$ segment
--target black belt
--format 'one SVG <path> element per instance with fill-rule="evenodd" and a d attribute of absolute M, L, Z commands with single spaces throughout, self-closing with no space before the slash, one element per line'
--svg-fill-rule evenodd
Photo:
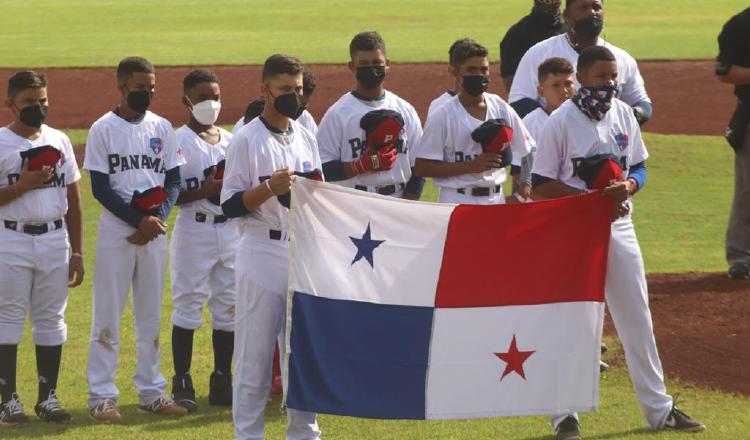
<path fill-rule="evenodd" d="M 24 224 L 20 231 L 19 228 L 19 222 L 15 221 L 5 220 L 4 223 L 5 228 L 8 229 L 19 232 L 22 232 L 31 235 L 39 235 L 44 234 L 51 231 L 50 230 L 48 223 L 32 224 Z M 53 221 L 54 229 L 52 230 L 58 230 L 62 228 L 63 224 L 63 219 L 58 219 Z"/>
<path fill-rule="evenodd" d="M 375 187 L 375 192 L 382 195 L 391 195 L 405 188 L 404 182 L 399 184 L 395 184 L 378 187 Z M 367 186 L 359 185 L 355 185 L 355 189 L 368 192 L 369 190 Z"/>
<path fill-rule="evenodd" d="M 281 241 L 282 239 L 282 232 L 283 231 L 270 229 L 269 232 L 269 239 Z M 289 238 L 287 236 L 286 241 L 289 241 Z"/>
<path fill-rule="evenodd" d="M 196 212 L 195 215 L 195 221 L 201 223 L 206 223 L 208 219 L 209 215 L 204 213 Z M 212 215 L 213 220 L 213 224 L 219 224 L 224 223 L 229 219 L 223 215 Z"/>
<path fill-rule="evenodd" d="M 499 193 L 503 187 L 501 185 L 497 185 L 494 187 L 482 187 L 460 188 L 456 189 L 457 192 L 461 194 L 466 194 L 468 189 L 471 195 L 476 197 L 480 196 L 487 197 L 491 194 Z"/>

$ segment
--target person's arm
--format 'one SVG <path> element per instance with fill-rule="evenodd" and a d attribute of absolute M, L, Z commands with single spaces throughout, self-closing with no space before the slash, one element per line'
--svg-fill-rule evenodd
<path fill-rule="evenodd" d="M 219 196 L 222 188 L 222 179 L 215 179 L 215 171 L 206 178 L 198 189 L 180 191 L 179 195 L 174 205 L 181 205 L 192 202 L 213 197 Z"/>
<path fill-rule="evenodd" d="M 627 180 L 632 181 L 632 185 L 629 188 L 629 193 L 631 196 L 642 189 L 645 185 L 647 178 L 647 171 L 645 161 L 634 165 L 632 165 L 629 171 Z"/>
<path fill-rule="evenodd" d="M 411 176 L 409 180 L 406 184 L 403 196 L 404 199 L 413 200 L 419 200 L 423 191 L 425 180 L 424 178 L 416 175 L 414 166 L 411 169 Z"/>
<path fill-rule="evenodd" d="M 28 162 L 24 162 L 18 182 L 8 185 L 0 190 L 0 206 L 4 206 L 19 198 L 28 191 L 46 186 L 46 182 L 54 175 L 54 168 L 45 166 L 42 170 L 34 171 L 28 171 Z"/>
<path fill-rule="evenodd" d="M 414 173 L 420 177 L 442 178 L 474 173 L 479 173 L 500 167 L 503 158 L 498 154 L 492 153 L 482 153 L 473 160 L 455 163 L 417 157 L 415 163 Z"/>
<path fill-rule="evenodd" d="M 266 180 L 262 184 L 246 190 L 233 193 L 222 205 L 222 210 L 227 217 L 233 218 L 243 216 L 256 210 L 265 202 L 271 198 L 279 195 L 288 193 L 291 189 L 291 179 L 293 172 L 287 168 L 285 168 L 274 171 L 270 178 Z"/>
<path fill-rule="evenodd" d="M 134 244 L 144 244 L 159 235 L 166 233 L 166 224 L 157 217 L 143 214 L 126 203 L 118 196 L 110 186 L 109 175 L 97 171 L 89 170 L 93 196 L 103 207 L 122 220 L 131 226 L 137 229 L 136 233 L 131 236 L 135 241 L 130 242 Z"/>
<path fill-rule="evenodd" d="M 737 86 L 750 85 L 750 68 L 737 65 L 730 65 L 728 71 L 724 74 L 718 74 L 719 81 L 730 84 Z"/>
<path fill-rule="evenodd" d="M 79 182 L 77 181 L 67 185 L 67 199 L 68 209 L 65 215 L 65 219 L 69 240 L 71 247 L 71 254 L 69 262 L 69 287 L 76 287 L 80 285 L 84 278 L 83 247 L 83 242 L 84 228 L 82 219 L 83 215 L 83 211 L 80 193 Z"/>
<path fill-rule="evenodd" d="M 181 179 L 179 165 L 166 171 L 165 177 L 164 188 L 168 195 L 166 200 L 159 208 L 157 212 L 157 217 L 166 222 L 167 219 L 180 194 Z"/>
<path fill-rule="evenodd" d="M 585 192 L 579 189 L 569 186 L 558 180 L 552 179 L 538 174 L 532 173 L 532 198 L 535 200 L 552 199 L 575 195 L 579 195 Z"/>
<path fill-rule="evenodd" d="M 651 102 L 645 100 L 639 102 L 632 106 L 634 115 L 637 121 L 641 126 L 650 120 L 653 114 L 653 107 Z"/>

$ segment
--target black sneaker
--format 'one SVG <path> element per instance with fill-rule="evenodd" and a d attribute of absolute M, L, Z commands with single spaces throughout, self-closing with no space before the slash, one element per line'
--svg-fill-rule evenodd
<path fill-rule="evenodd" d="M 702 424 L 693 420 L 686 414 L 675 407 L 676 402 L 676 398 L 675 396 L 672 409 L 669 414 L 664 425 L 663 429 L 685 432 L 698 432 L 703 431 L 707 428 Z"/>
<path fill-rule="evenodd" d="M 728 273 L 729 278 L 736 279 L 750 279 L 750 265 L 739 263 L 741 264 L 734 264 L 729 268 Z"/>
<path fill-rule="evenodd" d="M 47 422 L 64 423 L 71 421 L 72 416 L 63 409 L 56 395 L 56 392 L 53 388 L 49 393 L 47 399 L 35 405 L 34 409 L 38 417 L 42 420 Z"/>
<path fill-rule="evenodd" d="M 224 374 L 215 370 L 210 377 L 209 402 L 211 405 L 226 406 L 232 406 L 232 379 L 231 374 Z"/>
<path fill-rule="evenodd" d="M 17 393 L 13 393 L 11 399 L 4 404 L 0 404 L 0 425 L 7 426 L 13 426 L 27 422 L 28 418 L 25 414 L 23 406 Z"/>
<path fill-rule="evenodd" d="M 599 364 L 600 372 L 600 373 L 607 372 L 610 368 L 610 366 L 605 362 L 600 360 Z"/>
<path fill-rule="evenodd" d="M 580 426 L 578 421 L 572 416 L 568 416 L 561 422 L 555 427 L 554 434 L 555 435 L 554 440 L 582 440 L 580 433 Z"/>
<path fill-rule="evenodd" d="M 197 411 L 198 407 L 195 396 L 195 392 L 190 374 L 186 374 L 181 376 L 174 376 L 172 380 L 172 398 L 176 404 L 186 409 L 191 413 Z"/>

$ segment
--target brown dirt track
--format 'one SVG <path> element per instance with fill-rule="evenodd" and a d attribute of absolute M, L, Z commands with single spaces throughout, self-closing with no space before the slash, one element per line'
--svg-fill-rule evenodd
<path fill-rule="evenodd" d="M 666 373 L 696 384 L 746 395 L 750 395 L 750 288 L 750 282 L 728 280 L 724 274 L 696 274 L 658 275 L 649 276 L 652 311 L 658 344 Z M 717 81 L 713 74 L 713 61 L 640 62 L 640 67 L 655 108 L 655 118 L 646 125 L 646 131 L 667 134 L 722 135 L 736 102 L 730 87 Z M 114 107 L 119 100 L 115 87 L 114 68 L 67 68 L 63 69 L 38 69 L 49 78 L 52 109 L 48 122 L 54 127 L 87 128 L 101 115 Z M 402 64 L 392 66 L 387 82 L 388 88 L 412 103 L 423 119 L 430 101 L 451 85 L 445 64 Z M 242 115 L 247 102 L 258 94 L 260 66 L 213 66 L 222 81 L 223 109 L 219 124 L 232 124 Z M 352 76 L 343 65 L 317 65 L 312 67 L 318 79 L 318 87 L 311 104 L 311 112 L 319 120 L 330 105 L 352 86 Z M 163 67 L 157 71 L 157 98 L 152 109 L 179 125 L 187 114 L 180 103 L 182 77 L 191 69 L 187 67 Z M 492 92 L 507 96 L 497 73 L 497 66 L 493 66 Z M 0 69 L 0 83 L 4 84 L 17 69 Z M 0 124 L 10 121 L 10 111 L 3 107 L 0 111 Z M 612 324 L 607 322 L 606 331 L 613 335 Z"/>

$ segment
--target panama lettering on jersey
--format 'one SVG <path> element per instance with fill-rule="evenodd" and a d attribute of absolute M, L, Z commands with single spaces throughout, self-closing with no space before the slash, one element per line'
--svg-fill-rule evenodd
<path fill-rule="evenodd" d="M 24 221 L 33 222 L 45 222 L 59 219 L 63 217 L 67 211 L 67 185 L 80 180 L 80 174 L 72 146 L 68 137 L 62 132 L 43 124 L 40 129 L 40 136 L 33 141 L 20 137 L 8 128 L 0 128 L 0 188 L 16 184 L 20 179 L 20 175 L 23 164 L 23 160 L 20 154 L 29 149 L 48 145 L 60 151 L 61 157 L 56 163 L 53 177 L 45 186 L 25 193 L 19 198 L 5 205 L 0 207 L 0 220 Z"/>
<path fill-rule="evenodd" d="M 422 138 L 416 149 L 415 156 L 419 158 L 455 163 L 473 160 L 482 153 L 482 146 L 471 138 L 471 133 L 484 122 L 475 118 L 468 113 L 457 97 L 453 97 L 429 115 Z M 512 165 L 520 165 L 522 158 L 530 153 L 534 147 L 535 143 L 520 118 L 512 108 L 497 95 L 485 93 L 484 98 L 487 108 L 485 120 L 496 119 L 505 119 L 513 130 L 513 137 L 510 145 L 513 155 Z M 451 188 L 482 187 L 493 187 L 501 184 L 507 180 L 506 170 L 502 168 L 475 173 L 443 178 L 433 178 L 433 184 L 439 187 Z"/>
<path fill-rule="evenodd" d="M 113 112 L 108 112 L 92 125 L 87 139 L 84 169 L 108 174 L 111 187 L 120 198 L 129 203 L 135 191 L 142 192 L 156 186 L 163 186 L 166 172 L 185 163 L 182 147 L 177 144 L 175 134 L 169 121 L 147 110 L 142 120 L 136 123 L 127 122 Z"/>
<path fill-rule="evenodd" d="M 586 158 L 602 154 L 615 156 L 623 169 L 625 178 L 630 167 L 648 159 L 648 153 L 643 142 L 639 126 L 629 105 L 618 99 L 613 99 L 612 107 L 601 121 L 591 120 L 570 101 L 566 102 L 550 116 L 544 125 L 541 135 L 537 141 L 537 149 L 532 173 L 560 181 L 569 186 L 580 189 L 586 189 L 586 183 L 578 177 L 578 170 L 582 161 Z"/>
<path fill-rule="evenodd" d="M 329 108 L 321 121 L 317 137 L 322 162 L 339 161 L 350 162 L 362 156 L 365 148 L 365 132 L 360 126 L 360 119 L 369 112 L 378 109 L 387 109 L 399 112 L 404 119 L 405 125 L 397 143 L 397 158 L 392 170 L 365 173 L 337 183 L 351 188 L 356 185 L 371 186 L 382 186 L 396 184 L 405 184 L 411 178 L 411 169 L 414 165 L 413 148 L 422 136 L 421 122 L 414 108 L 406 101 L 389 91 L 385 91 L 383 98 L 371 101 L 360 100 L 351 93 L 346 93 L 335 104 Z"/>
<path fill-rule="evenodd" d="M 296 121 L 290 121 L 290 131 L 284 134 L 271 131 L 260 118 L 256 118 L 235 134 L 227 149 L 226 166 L 221 196 L 222 204 L 236 193 L 259 186 L 272 175 L 275 170 L 286 168 L 296 172 L 306 172 L 316 169 L 322 169 L 317 143 L 313 135 Z M 241 225 L 258 225 L 279 230 L 286 230 L 288 226 L 288 208 L 282 205 L 276 197 L 272 197 L 242 219 Z"/>
<path fill-rule="evenodd" d="M 538 66 L 548 59 L 554 57 L 561 57 L 567 59 L 575 68 L 579 55 L 570 44 L 566 35 L 562 34 L 542 41 L 531 47 L 523 56 L 514 77 L 508 100 L 512 103 L 525 98 L 538 100 Z M 631 106 L 643 101 L 651 101 L 646 91 L 644 81 L 640 73 L 635 59 L 623 50 L 599 38 L 597 44 L 609 48 L 617 59 L 618 69 L 618 81 L 621 92 L 619 98 Z M 576 89 L 580 86 L 574 76 Z"/>
<path fill-rule="evenodd" d="M 213 167 L 226 158 L 227 148 L 234 135 L 219 127 L 220 138 L 217 144 L 212 145 L 202 140 L 188 125 L 184 125 L 175 131 L 177 144 L 182 148 L 186 163 L 180 167 L 181 182 L 181 191 L 191 191 L 198 190 L 207 178 L 206 170 Z M 207 198 L 180 205 L 181 210 L 193 210 L 214 215 L 222 215 L 221 207 L 212 203 Z"/>

